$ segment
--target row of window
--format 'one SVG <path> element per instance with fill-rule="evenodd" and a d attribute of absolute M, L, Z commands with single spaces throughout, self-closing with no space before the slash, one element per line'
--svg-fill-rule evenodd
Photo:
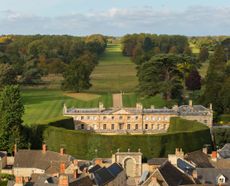
<path fill-rule="evenodd" d="M 144 120 L 149 121 L 147 120 L 158 121 L 169 121 L 169 117 L 162 117 L 146 116 L 145 115 Z M 76 117 L 76 120 L 97 120 L 98 117 L 96 116 L 79 116 L 81 117 Z M 112 117 L 107 116 L 103 116 L 104 117 L 101 119 L 106 120 L 110 119 L 113 120 L 115 119 L 115 116 L 110 116 Z M 127 120 L 133 119 L 137 120 L 140 118 L 137 116 L 127 116 Z M 126 117 L 122 116 L 118 116 L 118 118 L 116 119 L 122 120 Z"/>
<path fill-rule="evenodd" d="M 167 129 L 168 125 L 166 124 L 145 124 L 144 127 L 145 130 L 151 129 L 152 130 L 163 130 Z M 123 124 L 118 124 L 118 130 L 128 130 L 132 129 L 131 126 L 131 124 L 127 124 L 127 126 L 126 126 Z M 104 130 L 108 129 L 115 130 L 115 124 L 107 125 L 109 124 L 103 124 L 102 127 L 103 131 Z M 80 128 L 82 129 L 86 129 L 90 130 L 90 126 L 89 125 L 81 124 Z M 137 124 L 134 125 L 134 130 L 142 129 L 142 126 L 140 126 Z M 94 126 L 93 124 L 93 129 L 96 130 L 98 129 L 96 123 Z M 87 127 L 88 125 L 88 129 Z"/>

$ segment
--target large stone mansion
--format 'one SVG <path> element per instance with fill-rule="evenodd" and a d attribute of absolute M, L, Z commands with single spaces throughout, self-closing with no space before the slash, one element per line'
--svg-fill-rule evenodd
<path fill-rule="evenodd" d="M 98 133 L 118 134 L 127 133 L 137 134 L 148 133 L 159 133 L 166 132 L 170 124 L 170 117 L 180 117 L 189 120 L 196 120 L 210 127 L 212 126 L 213 116 L 212 104 L 209 109 L 201 105 L 193 105 L 191 100 L 188 105 L 176 106 L 172 108 L 154 108 L 154 105 L 150 108 L 143 108 L 142 104 L 137 103 L 135 108 L 123 108 L 125 107 L 117 108 L 105 108 L 103 104 L 99 103 L 99 108 L 67 108 L 64 104 L 63 113 L 64 115 L 73 117 L 75 122 L 75 130 L 81 130 L 94 131 Z"/>

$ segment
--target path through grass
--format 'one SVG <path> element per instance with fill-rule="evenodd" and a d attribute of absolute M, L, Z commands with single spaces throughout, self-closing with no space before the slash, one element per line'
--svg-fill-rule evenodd
<path fill-rule="evenodd" d="M 125 57 L 122 55 L 121 48 L 121 44 L 109 44 L 104 54 L 101 58 L 99 63 L 92 74 L 91 79 L 92 86 L 90 90 L 92 92 L 117 92 L 115 93 L 122 91 L 126 92 L 130 92 L 134 91 L 138 83 L 136 75 L 136 65 L 132 62 L 131 61 L 129 57 Z"/>

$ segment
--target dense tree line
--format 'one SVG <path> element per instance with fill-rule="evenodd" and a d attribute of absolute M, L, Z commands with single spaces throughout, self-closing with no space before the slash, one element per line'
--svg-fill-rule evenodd
<path fill-rule="evenodd" d="M 230 66 L 227 60 L 225 47 L 222 45 L 217 45 L 214 54 L 210 60 L 210 64 L 208 70 L 205 83 L 205 90 L 201 100 L 202 100 L 204 104 L 212 103 L 214 107 L 214 109 L 218 114 L 225 113 L 230 113 Z"/>
<path fill-rule="evenodd" d="M 127 56 L 130 56 L 132 59 L 136 64 L 140 64 L 148 60 L 154 55 L 161 53 L 182 54 L 186 54 L 190 55 L 191 54 L 191 50 L 190 50 L 187 37 L 178 35 L 164 35 L 144 34 L 131 34 L 133 35 L 128 35 L 124 36 L 122 41 L 123 45 L 123 54 Z"/>
<path fill-rule="evenodd" d="M 185 96 L 184 93 L 186 89 L 191 90 L 196 90 L 201 88 L 201 78 L 197 69 L 199 67 L 199 63 L 195 56 L 193 56 L 190 48 L 189 47 L 188 38 L 184 36 L 174 35 L 164 35 L 142 34 L 124 35 L 123 42 L 123 54 L 130 57 L 137 65 L 138 71 L 137 75 L 139 80 L 139 84 L 138 89 L 141 94 L 149 96 L 152 96 L 160 93 L 166 100 L 176 99 L 183 100 Z"/>
<path fill-rule="evenodd" d="M 5 66 L 3 67 L 9 68 L 4 70 L 5 72 L 12 68 L 13 70 L 16 77 L 20 77 L 18 82 L 25 84 L 36 84 L 41 82 L 41 77 L 48 74 L 53 73 L 57 74 L 64 73 L 69 70 L 68 69 L 71 63 L 79 63 L 78 66 L 82 64 L 89 66 L 91 71 L 97 63 L 99 56 L 104 52 L 107 42 L 105 37 L 101 35 L 93 35 L 85 37 L 57 36 L 36 35 L 34 36 L 14 36 L 3 37 L 1 37 L 5 39 L 0 40 L 0 64 L 6 64 L 12 67 Z M 89 70 L 85 71 L 81 71 L 81 77 L 85 73 L 90 76 Z M 86 61 L 79 62 L 79 58 Z M 83 56 L 90 55 L 89 59 Z"/>

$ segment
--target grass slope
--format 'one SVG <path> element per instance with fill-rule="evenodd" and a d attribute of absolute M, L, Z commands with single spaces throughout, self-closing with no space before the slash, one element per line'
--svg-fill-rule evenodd
<path fill-rule="evenodd" d="M 44 123 L 47 120 L 52 118 L 61 117 L 62 115 L 62 110 L 64 102 L 68 107 L 80 107 L 84 108 L 91 107 L 98 107 L 98 101 L 102 101 L 106 107 L 111 107 L 112 105 L 112 95 L 110 94 L 103 94 L 99 97 L 95 99 L 88 101 L 84 101 L 63 95 L 65 94 L 61 91 L 55 90 L 23 90 L 22 93 L 23 101 L 25 105 L 25 109 L 24 122 L 27 125 L 31 125 Z"/>
<path fill-rule="evenodd" d="M 129 94 L 124 94 L 123 97 L 123 105 L 126 107 L 135 107 L 136 105 L 136 103 L 142 103 L 145 108 L 148 108 L 152 106 L 150 105 L 153 105 L 158 108 L 161 108 L 167 105 L 167 101 L 166 101 L 159 95 L 157 95 L 153 97 L 144 97 L 142 98 L 138 95 L 134 93 L 127 93 Z"/>
<path fill-rule="evenodd" d="M 130 92 L 134 91 L 137 84 L 138 83 L 136 75 L 136 67 L 134 63 L 132 63 L 129 57 L 125 57 L 122 55 L 121 48 L 121 44 L 109 44 L 104 54 L 101 58 L 99 63 L 92 74 L 91 79 L 92 86 L 90 90 L 92 92 L 118 92 L 122 91 L 126 92 Z"/>

